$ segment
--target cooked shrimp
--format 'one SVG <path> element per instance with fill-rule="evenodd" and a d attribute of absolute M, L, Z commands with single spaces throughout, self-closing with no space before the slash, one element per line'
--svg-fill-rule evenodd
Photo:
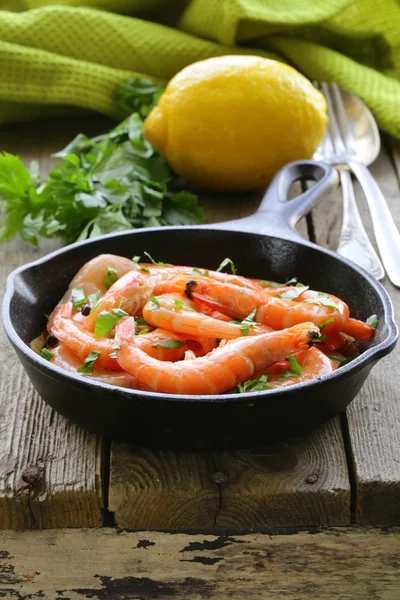
<path fill-rule="evenodd" d="M 290 376 L 282 380 L 279 379 L 280 374 L 273 374 L 268 378 L 268 382 L 275 387 L 284 387 L 305 382 L 327 374 L 336 369 L 334 362 L 329 358 L 315 346 L 313 347 L 305 351 L 299 352 L 295 356 L 299 364 L 303 365 L 301 374 Z"/>
<path fill-rule="evenodd" d="M 93 373 L 89 377 L 107 384 L 121 387 L 130 388 L 135 387 L 135 379 L 132 375 L 122 371 L 113 371 L 99 368 L 95 366 Z M 53 356 L 51 362 L 57 366 L 67 371 L 76 373 L 78 368 L 82 365 L 82 360 L 64 344 L 60 343 L 55 347 L 51 349 Z"/>
<path fill-rule="evenodd" d="M 96 366 L 99 367 L 114 370 L 122 370 L 116 359 L 109 355 L 115 351 L 116 345 L 115 340 L 108 338 L 101 338 L 86 330 L 80 325 L 72 319 L 73 307 L 72 302 L 68 302 L 60 306 L 55 316 L 51 329 L 51 334 L 63 343 L 75 353 L 80 359 L 85 360 L 90 352 L 95 351 L 100 353 L 96 361 Z"/>
<path fill-rule="evenodd" d="M 222 321 L 198 312 L 194 309 L 195 304 L 187 298 L 178 293 L 171 293 L 157 296 L 156 302 L 150 301 L 143 308 L 143 316 L 146 321 L 156 327 L 161 327 L 168 330 L 192 335 L 209 337 L 214 339 L 218 338 L 233 339 L 245 335 L 253 335 L 261 333 L 260 327 L 250 321 L 242 325 L 235 323 Z"/>
<path fill-rule="evenodd" d="M 134 341 L 135 345 L 151 357 L 161 361 L 169 361 L 174 362 L 183 359 L 187 348 L 185 344 L 179 336 L 170 331 L 158 328 L 153 331 L 145 334 L 135 336 Z M 177 346 L 169 347 L 164 344 L 169 341 L 174 341 L 179 342 Z"/>
<path fill-rule="evenodd" d="M 227 283 L 223 284 L 214 280 L 205 281 L 205 278 L 199 278 L 194 281 L 177 280 L 177 287 L 181 289 L 189 289 L 191 295 L 204 301 L 209 299 L 213 308 L 225 312 L 236 318 L 244 318 L 256 309 L 255 320 L 275 329 L 283 329 L 307 321 L 312 321 L 316 326 L 324 323 L 332 317 L 336 328 L 342 327 L 349 317 L 349 308 L 343 301 L 332 295 L 328 296 L 337 307 L 326 306 L 319 296 L 319 292 L 308 290 L 295 299 L 291 300 L 277 297 L 264 291 L 243 288 Z"/>
<path fill-rule="evenodd" d="M 73 289 L 82 289 L 85 296 L 93 294 L 98 294 L 103 295 L 107 290 L 106 286 L 104 282 L 108 268 L 115 269 L 118 277 L 121 277 L 133 269 L 135 265 L 132 260 L 121 256 L 109 254 L 101 254 L 84 264 L 71 281 L 68 288 L 60 302 L 55 308 L 49 317 L 48 322 L 48 330 L 50 331 L 56 313 L 60 305 L 70 301 Z"/>
<path fill-rule="evenodd" d="M 216 350 L 204 357 L 173 363 L 159 361 L 150 357 L 136 346 L 132 340 L 135 333 L 135 320 L 131 317 L 124 317 L 116 325 L 116 341 L 120 347 L 117 353 L 117 360 L 122 368 L 136 377 L 140 384 L 144 384 L 157 392 L 180 394 L 218 394 L 234 388 L 237 384 L 250 378 L 253 373 L 306 347 L 308 343 L 320 335 L 313 323 L 309 322 L 285 330 L 232 340 L 223 347 Z"/>
<path fill-rule="evenodd" d="M 156 274 L 150 276 L 139 271 L 131 270 L 112 285 L 86 319 L 84 325 L 85 329 L 94 330 L 95 325 L 98 314 L 104 310 L 108 311 L 113 308 L 119 308 L 131 315 L 134 315 L 141 310 L 145 304 L 151 297 L 157 284 L 161 282 L 161 276 Z"/>

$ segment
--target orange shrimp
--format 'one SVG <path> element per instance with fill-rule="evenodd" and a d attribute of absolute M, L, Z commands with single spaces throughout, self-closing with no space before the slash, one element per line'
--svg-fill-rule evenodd
<path fill-rule="evenodd" d="M 51 334 L 63 343 L 81 359 L 85 360 L 89 353 L 95 351 L 100 353 L 96 361 L 96 366 L 99 367 L 112 370 L 122 370 L 116 359 L 109 356 L 115 351 L 116 345 L 115 340 L 108 338 L 101 338 L 86 330 L 82 326 L 72 319 L 73 307 L 72 302 L 67 302 L 59 307 L 59 309 L 55 316 L 51 329 Z"/>
<path fill-rule="evenodd" d="M 275 372 L 268 377 L 268 382 L 275 387 L 284 387 L 305 382 L 327 374 L 333 371 L 336 367 L 333 361 L 329 358 L 315 346 L 314 346 L 309 349 L 295 354 L 296 359 L 300 365 L 303 365 L 301 374 L 290 376 L 282 380 L 279 380 L 280 374 Z"/>
<path fill-rule="evenodd" d="M 87 376 L 98 381 L 111 385 L 128 388 L 135 388 L 135 379 L 132 375 L 122 371 L 113 371 L 99 368 L 95 366 L 92 374 Z M 65 344 L 61 343 L 51 349 L 53 356 L 50 362 L 67 371 L 76 373 L 78 368 L 82 365 L 82 360 L 71 350 Z"/>
<path fill-rule="evenodd" d="M 56 314 L 61 304 L 65 304 L 71 300 L 71 294 L 74 289 L 82 289 L 84 295 L 98 294 L 103 295 L 107 290 L 106 286 L 104 282 L 108 268 L 112 268 L 117 272 L 117 276 L 121 277 L 136 267 L 132 260 L 121 256 L 109 254 L 101 254 L 87 262 L 83 266 L 76 274 L 71 281 L 66 292 L 60 302 L 55 308 L 49 317 L 47 327 L 50 332 Z"/>
<path fill-rule="evenodd" d="M 161 361 L 169 361 L 174 362 L 183 359 L 187 348 L 184 342 L 179 336 L 170 331 L 158 328 L 153 331 L 145 334 L 135 336 L 134 341 L 135 345 L 151 357 Z M 174 340 L 181 344 L 176 347 L 169 348 L 159 344 Z"/>
<path fill-rule="evenodd" d="M 244 318 L 256 309 L 255 320 L 275 329 L 282 329 L 307 321 L 312 321 L 316 326 L 324 323 L 332 317 L 336 329 L 341 328 L 348 319 L 349 315 L 349 308 L 343 301 L 332 295 L 328 297 L 337 307 L 326 306 L 326 297 L 321 299 L 319 292 L 309 290 L 305 291 L 295 299 L 276 298 L 271 292 L 242 288 L 226 283 L 211 280 L 207 281 L 203 278 L 199 278 L 193 282 L 181 279 L 176 281 L 177 289 L 187 289 L 193 297 L 203 301 L 210 300 L 213 308 L 227 313 L 235 318 Z M 277 290 L 273 289 L 275 295 Z"/>
<path fill-rule="evenodd" d="M 172 293 L 157 296 L 156 302 L 150 301 L 143 308 L 143 316 L 146 321 L 156 327 L 160 327 L 172 331 L 185 333 L 190 335 L 203 336 L 213 338 L 233 339 L 245 335 L 256 335 L 262 332 L 266 333 L 265 327 L 261 330 L 257 325 L 249 321 L 243 325 L 235 323 L 222 321 L 198 312 L 194 307 L 194 303 L 184 296 L 178 293 Z"/>
<path fill-rule="evenodd" d="M 248 379 L 257 371 L 306 347 L 308 343 L 320 336 L 314 324 L 309 322 L 285 330 L 232 340 L 223 347 L 215 350 L 205 357 L 172 363 L 159 361 L 150 357 L 136 346 L 132 341 L 135 331 L 135 322 L 133 317 L 124 317 L 116 325 L 116 341 L 120 347 L 117 353 L 117 360 L 122 368 L 136 377 L 140 384 L 144 384 L 157 392 L 177 394 L 218 394 L 234 388 L 237 384 Z"/>

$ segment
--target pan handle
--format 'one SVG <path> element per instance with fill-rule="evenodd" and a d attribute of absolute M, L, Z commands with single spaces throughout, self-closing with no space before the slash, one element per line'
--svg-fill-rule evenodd
<path fill-rule="evenodd" d="M 338 182 L 337 172 L 330 166 L 319 162 L 311 161 L 298 161 L 287 164 L 277 174 L 271 183 L 257 211 L 252 215 L 241 219 L 212 224 L 207 226 L 219 229 L 225 229 L 267 234 L 297 241 L 302 238 L 295 229 L 297 222 L 313 208 L 321 196 Z M 292 200 L 288 201 L 288 194 L 291 186 L 296 180 L 303 179 L 316 181 L 315 185 Z"/>

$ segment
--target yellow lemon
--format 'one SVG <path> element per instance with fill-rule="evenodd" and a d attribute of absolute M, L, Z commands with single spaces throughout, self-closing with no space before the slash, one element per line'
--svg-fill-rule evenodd
<path fill-rule="evenodd" d="M 281 166 L 293 160 L 311 158 L 323 137 L 327 120 L 325 99 L 304 76 L 288 65 L 275 61 L 255 56 L 224 56 L 197 62 L 185 68 L 170 81 L 158 103 L 145 121 L 144 134 L 153 146 L 167 159 L 174 170 L 190 182 L 209 189 L 239 191 L 257 189 L 265 186 Z"/>

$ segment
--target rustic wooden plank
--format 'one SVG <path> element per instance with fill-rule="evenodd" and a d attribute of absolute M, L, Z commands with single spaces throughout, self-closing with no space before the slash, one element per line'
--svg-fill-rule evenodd
<path fill-rule="evenodd" d="M 400 522 L 400 412 L 399 395 L 400 373 L 399 369 L 400 347 L 398 347 L 375 367 L 362 390 L 347 412 L 351 445 L 357 484 L 357 522 L 364 524 L 387 525 Z M 371 171 L 381 187 L 398 227 L 400 227 L 400 197 L 399 182 L 385 149 L 371 167 Z M 398 321 L 400 313 L 400 292 L 386 278 L 383 283 L 392 300 Z M 367 209 L 364 203 L 359 205 L 363 218 Z M 368 228 L 372 227 L 366 218 Z M 398 153 L 395 158 L 399 161 Z"/>
<path fill-rule="evenodd" d="M 74 426 L 51 410 L 36 394 L 1 330 L 0 340 L 0 529 L 98 526 L 102 524 L 103 493 L 102 488 L 102 455 L 105 450 L 100 439 Z M 3 128 L 1 134 L 1 148 L 20 155 L 25 162 L 39 158 L 43 176 L 50 167 L 49 154 L 70 140 L 74 133 L 71 124 L 62 123 L 26 124 Z M 38 257 L 57 246 L 54 242 L 45 242 L 38 250 L 17 240 L 0 248 L 0 287 L 2 292 L 7 274 L 14 268 Z M 57 130 L 57 143 L 47 133 Z"/>
<path fill-rule="evenodd" d="M 350 487 L 339 419 L 334 419 L 307 436 L 259 449 L 214 454 L 214 458 L 221 482 L 221 502 L 216 518 L 216 529 L 250 529 L 259 530 L 267 527 L 350 525 Z"/>
<path fill-rule="evenodd" d="M 177 600 L 233 599 L 260 600 L 315 600 L 398 600 L 400 586 L 399 563 L 400 531 L 396 530 L 384 534 L 378 530 L 348 529 L 331 530 L 312 535 L 304 531 L 291 535 L 255 535 L 233 536 L 191 535 L 148 532 L 132 533 L 110 529 L 96 530 L 65 530 L 49 532 L 0 533 L 0 596 L 7 598 L 24 598 L 48 600 L 80 600 L 86 598 L 114 600 L 136 600 L 173 598 Z"/>
<path fill-rule="evenodd" d="M 211 455 L 206 453 L 161 451 L 142 448 L 134 448 L 129 445 L 113 441 L 109 494 L 109 509 L 114 515 L 115 524 L 128 529 L 173 530 L 213 529 L 219 504 L 219 487 L 211 480 L 215 469 Z"/>
<path fill-rule="evenodd" d="M 387 525 L 400 522 L 400 406 L 398 401 L 400 348 L 398 347 L 374 368 L 362 390 L 346 412 L 347 416 L 351 455 L 348 460 L 354 468 L 356 513 L 357 522 L 362 524 Z M 384 143 L 379 156 L 370 169 L 384 193 L 396 223 L 400 228 L 400 196 L 399 187 L 400 155 L 398 149 L 391 158 L 388 154 Z M 336 193 L 312 213 L 318 242 L 335 250 L 341 223 L 334 205 L 340 203 L 340 196 Z M 366 229 L 376 248 L 372 224 L 367 205 L 359 185 L 354 182 L 356 200 Z M 385 278 L 383 283 L 391 298 L 398 319 L 400 312 L 400 292 Z M 396 163 L 398 170 L 397 176 L 393 167 Z"/>

